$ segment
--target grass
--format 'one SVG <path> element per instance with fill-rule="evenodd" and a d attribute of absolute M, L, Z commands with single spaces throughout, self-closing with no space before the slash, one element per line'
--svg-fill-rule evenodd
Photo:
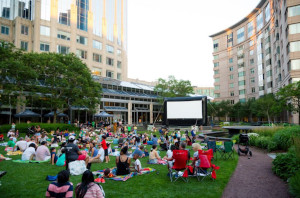
<path fill-rule="evenodd" d="M 106 183 L 101 184 L 106 194 L 106 197 L 158 197 L 162 198 L 167 197 L 221 197 L 224 189 L 237 165 L 237 155 L 235 154 L 234 160 L 219 160 L 213 162 L 221 168 L 217 172 L 217 177 L 216 181 L 206 178 L 204 181 L 200 182 L 194 177 L 190 177 L 188 184 L 180 180 L 174 183 L 171 183 L 167 174 L 167 167 L 162 165 L 155 165 L 147 164 L 148 157 L 140 159 L 143 167 L 150 167 L 155 169 L 158 171 L 149 174 L 133 177 L 125 182 L 109 180 L 106 180 Z M 61 170 L 65 169 L 65 167 L 59 167 L 48 163 L 34 164 L 25 164 L 15 163 L 11 161 L 1 161 L 0 170 L 4 170 L 8 173 L 0 179 L 2 186 L 0 186 L 0 197 L 17 197 L 44 197 L 47 188 L 50 182 L 45 179 L 47 175 L 56 175 Z M 99 164 L 93 164 L 91 170 L 93 171 L 100 170 L 107 168 L 115 167 L 115 157 L 110 156 L 111 161 L 107 164 L 103 163 Z M 81 176 L 71 176 L 70 179 L 74 186 L 81 181 Z M 0 153 L 4 155 L 4 147 L 0 147 Z M 10 156 L 14 159 L 20 159 L 22 156 Z M 160 152 L 160 156 L 165 156 L 166 152 Z M 150 146 L 146 147 L 150 150 Z"/>

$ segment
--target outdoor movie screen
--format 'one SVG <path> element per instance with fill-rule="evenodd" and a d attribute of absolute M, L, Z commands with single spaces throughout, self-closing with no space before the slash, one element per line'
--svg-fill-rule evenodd
<path fill-rule="evenodd" d="M 167 101 L 167 119 L 201 119 L 203 118 L 202 109 L 202 100 L 196 100 L 194 101 Z"/>

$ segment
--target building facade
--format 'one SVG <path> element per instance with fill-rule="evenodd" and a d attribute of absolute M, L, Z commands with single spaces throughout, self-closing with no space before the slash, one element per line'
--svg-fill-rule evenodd
<path fill-rule="evenodd" d="M 245 102 L 247 99 L 258 98 L 266 94 L 275 93 L 281 88 L 293 82 L 300 80 L 300 0 L 261 0 L 257 7 L 246 17 L 237 23 L 225 30 L 210 36 L 213 41 L 213 52 L 214 76 L 215 96 L 216 100 L 229 100 L 233 104 L 239 102 Z"/>
<path fill-rule="evenodd" d="M 214 87 L 193 87 L 194 93 L 194 94 L 199 95 L 209 96 L 211 98 L 215 98 L 214 91 Z"/>
<path fill-rule="evenodd" d="M 17 47 L 32 52 L 55 52 L 64 54 L 73 53 L 77 55 L 90 69 L 93 74 L 99 76 L 122 80 L 127 78 L 127 0 L 0 0 L 0 40 L 11 42 Z"/>

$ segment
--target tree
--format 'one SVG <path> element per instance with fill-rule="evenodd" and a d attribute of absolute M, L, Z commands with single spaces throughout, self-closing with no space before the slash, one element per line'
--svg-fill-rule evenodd
<path fill-rule="evenodd" d="M 280 105 L 281 104 L 289 111 L 294 113 L 298 113 L 299 119 L 299 124 L 300 122 L 300 81 L 293 83 L 286 86 L 280 89 L 278 93 L 277 91 L 277 95 L 280 101 Z"/>
<path fill-rule="evenodd" d="M 158 83 L 155 87 L 154 90 L 160 94 L 162 98 L 167 97 L 184 97 L 190 95 L 188 94 L 193 94 L 193 88 L 190 81 L 178 80 L 173 76 L 169 76 L 168 79 L 168 80 L 160 78 L 159 77 Z"/>
<path fill-rule="evenodd" d="M 218 104 L 220 109 L 219 117 L 220 115 L 220 117 L 224 117 L 225 115 L 225 120 L 227 123 L 229 114 L 231 107 L 232 109 L 232 105 L 231 105 L 229 100 L 224 100 L 222 101 Z"/>

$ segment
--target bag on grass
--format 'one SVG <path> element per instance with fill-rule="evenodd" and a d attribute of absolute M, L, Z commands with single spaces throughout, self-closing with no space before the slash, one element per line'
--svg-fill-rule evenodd
<path fill-rule="evenodd" d="M 56 176 L 52 176 L 48 175 L 46 178 L 46 180 L 51 181 L 56 181 L 57 179 L 57 174 Z"/>
<path fill-rule="evenodd" d="M 73 175 L 80 175 L 87 170 L 86 166 L 85 161 L 81 160 L 77 160 L 69 163 L 70 174 Z"/>
<path fill-rule="evenodd" d="M 65 162 L 66 158 L 64 152 L 58 159 L 56 163 L 57 166 L 64 166 L 65 164 Z"/>

